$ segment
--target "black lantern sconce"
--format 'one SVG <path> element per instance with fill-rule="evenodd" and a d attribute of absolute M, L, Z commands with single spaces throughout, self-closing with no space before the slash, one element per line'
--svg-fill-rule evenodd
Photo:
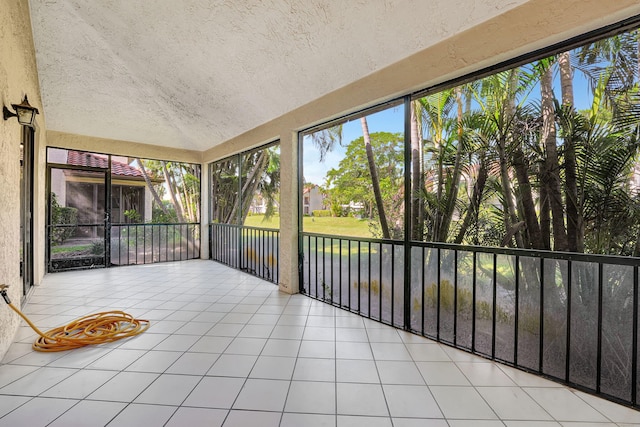
<path fill-rule="evenodd" d="M 18 121 L 21 125 L 26 126 L 33 127 L 35 119 L 35 115 L 40 113 L 37 108 L 33 107 L 29 104 L 27 96 L 25 94 L 23 102 L 19 104 L 11 104 L 16 113 L 10 111 L 6 106 L 3 106 L 3 117 L 5 121 L 12 117 L 17 117 Z"/>

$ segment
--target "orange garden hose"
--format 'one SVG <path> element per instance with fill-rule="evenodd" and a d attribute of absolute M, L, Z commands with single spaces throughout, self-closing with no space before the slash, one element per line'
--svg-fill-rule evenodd
<path fill-rule="evenodd" d="M 136 319 L 132 316 L 122 311 L 101 312 L 85 316 L 75 320 L 64 326 L 55 328 L 43 333 L 17 308 L 11 302 L 6 291 L 6 285 L 0 285 L 0 293 L 9 307 L 22 317 L 39 336 L 32 346 L 33 350 L 44 352 L 53 352 L 70 350 L 85 346 L 111 342 L 124 338 L 135 336 L 147 330 L 150 325 L 149 320 Z"/>

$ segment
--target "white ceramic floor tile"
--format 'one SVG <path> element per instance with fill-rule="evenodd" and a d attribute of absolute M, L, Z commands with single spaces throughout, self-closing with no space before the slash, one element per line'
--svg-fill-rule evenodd
<path fill-rule="evenodd" d="M 55 368 L 43 367 L 28 374 L 0 389 L 0 394 L 20 395 L 29 396 L 36 396 L 67 378 L 77 372 L 77 370 L 65 368 Z"/>
<path fill-rule="evenodd" d="M 172 416 L 165 426 L 166 427 L 221 427 L 228 413 L 227 410 L 216 409 L 198 408 L 180 407 Z"/>
<path fill-rule="evenodd" d="M 386 361 L 382 360 L 376 362 L 381 381 L 384 384 L 424 385 L 425 383 L 419 371 L 414 362 L 398 361 Z"/>
<path fill-rule="evenodd" d="M 90 427 L 106 425 L 120 412 L 128 405 L 126 403 L 118 402 L 109 402 L 84 400 L 75 405 L 47 427 Z"/>
<path fill-rule="evenodd" d="M 122 349 L 117 348 L 108 353 L 108 357 L 104 356 L 101 358 L 96 360 L 87 367 L 91 369 L 116 370 L 118 371 L 123 370 L 148 352 L 145 350 Z"/>
<path fill-rule="evenodd" d="M 101 347 L 91 346 L 87 347 L 76 349 L 59 358 L 48 364 L 48 366 L 53 367 L 78 368 L 83 368 L 102 357 L 114 350 L 113 349 Z"/>
<path fill-rule="evenodd" d="M 39 369 L 37 366 L 6 365 L 0 365 L 0 388 L 5 386 L 16 380 L 29 374 Z"/>
<path fill-rule="evenodd" d="M 296 357 L 298 353 L 300 347 L 301 341 L 296 340 L 284 339 L 268 339 L 263 349 L 261 354 L 267 356 L 275 356 Z"/>
<path fill-rule="evenodd" d="M 0 400 L 0 418 L 32 399 L 31 397 L 25 396 L 12 396 L 4 395 Z"/>
<path fill-rule="evenodd" d="M 450 420 L 448 424 L 448 422 L 443 419 L 423 419 L 407 418 L 403 418 L 393 417 L 393 427 L 422 427 L 426 426 L 433 427 L 448 427 L 452 425 Z M 481 423 L 480 425 L 471 427 L 482 427 Z M 498 427 L 502 427 L 501 423 Z"/>
<path fill-rule="evenodd" d="M 391 417 L 418 417 L 439 419 L 444 417 L 429 390 L 426 386 L 398 385 L 382 385 Z"/>
<path fill-rule="evenodd" d="M 179 335 L 171 335 L 155 347 L 154 346 L 154 350 L 177 351 L 182 352 L 188 351 L 190 347 L 194 345 L 198 341 L 200 337 L 191 335 Z"/>
<path fill-rule="evenodd" d="M 367 333 L 370 342 L 385 343 L 403 343 L 395 329 L 389 328 L 382 328 L 380 329 L 367 329 Z"/>
<path fill-rule="evenodd" d="M 279 427 L 302 427 L 300 426 L 309 427 L 336 427 L 336 417 L 333 415 L 311 414 L 288 413 L 284 413 Z"/>
<path fill-rule="evenodd" d="M 495 363 L 487 362 L 472 363 L 466 362 L 457 362 L 457 366 L 474 386 L 514 386 L 516 385 Z"/>
<path fill-rule="evenodd" d="M 94 400 L 100 400 L 124 402 L 131 402 L 158 377 L 158 374 L 137 372 L 121 372 L 91 394 L 86 398 Z"/>
<path fill-rule="evenodd" d="M 41 396 L 46 397 L 72 398 L 77 399 L 83 399 L 117 374 L 117 372 L 113 371 L 87 370 L 83 370 L 74 374 L 42 393 Z"/>
<path fill-rule="evenodd" d="M 188 406 L 212 408 L 230 409 L 245 381 L 245 378 L 215 377 L 204 377 L 198 384 L 184 402 L 182 406 Z"/>
<path fill-rule="evenodd" d="M 231 410 L 224 423 L 224 427 L 247 427 L 251 426 L 270 427 L 278 427 L 281 419 L 281 413 L 238 410 Z"/>
<path fill-rule="evenodd" d="M 375 417 L 357 416 L 337 415 L 337 427 L 392 427 L 392 422 L 390 418 L 386 417 Z"/>
<path fill-rule="evenodd" d="M 195 387 L 201 379 L 201 376 L 178 375 L 163 374 L 150 385 L 135 399 L 134 403 L 143 403 L 165 405 L 180 405 Z"/>
<path fill-rule="evenodd" d="M 67 399 L 41 398 L 35 398 L 16 409 L 0 419 L 0 427 L 44 427 L 50 423 L 78 402 L 77 400 Z"/>
<path fill-rule="evenodd" d="M 448 362 L 415 362 L 418 368 L 427 385 L 446 385 L 465 386 L 470 385 L 470 383 L 454 362 L 450 361 Z"/>
<path fill-rule="evenodd" d="M 323 358 L 328 358 L 332 359 L 336 357 L 336 343 L 328 341 L 315 341 L 303 340 L 300 345 L 298 357 Z"/>
<path fill-rule="evenodd" d="M 47 365 L 52 362 L 65 356 L 66 354 L 63 352 L 38 352 L 33 350 L 28 353 L 11 361 L 11 364 L 24 365 L 39 366 L 43 366 Z"/>
<path fill-rule="evenodd" d="M 301 326 L 278 325 L 274 327 L 269 338 L 274 339 L 299 340 L 302 339 L 304 332 L 305 327 Z"/>
<path fill-rule="evenodd" d="M 482 398 L 480 394 L 473 388 L 469 387 L 437 386 L 432 386 L 430 389 L 440 408 L 447 418 L 458 419 L 482 419 L 489 420 L 498 418 L 494 412 Z"/>
<path fill-rule="evenodd" d="M 214 327 L 215 323 L 213 322 L 188 322 L 176 331 L 175 334 L 186 335 L 193 335 L 200 336 L 205 335 L 208 331 Z"/>
<path fill-rule="evenodd" d="M 564 425 L 554 421 L 515 421 L 505 420 L 504 423 L 507 427 L 560 427 Z M 607 427 L 608 423 L 598 423 L 591 425 L 594 427 Z M 577 423 L 572 427 L 589 427 L 589 424 L 581 423 Z M 495 422 L 494 426 L 502 425 Z M 492 425 L 488 425 L 488 427 L 493 427 Z"/>
<path fill-rule="evenodd" d="M 360 342 L 336 342 L 335 344 L 336 352 L 335 357 L 339 359 L 354 359 L 373 360 L 373 354 L 371 349 L 371 345 L 367 342 L 366 343 Z"/>
<path fill-rule="evenodd" d="M 547 421 L 552 421 L 551 416 L 531 398 L 528 394 L 518 387 L 477 387 L 476 389 L 501 419 L 514 420 Z"/>
<path fill-rule="evenodd" d="M 273 379 L 291 380 L 296 362 L 296 358 L 288 357 L 260 356 L 256 362 L 249 376 L 250 378 Z"/>
<path fill-rule="evenodd" d="M 625 407 L 592 395 L 587 394 L 582 392 L 576 391 L 575 394 L 595 409 L 615 423 L 640 424 L 640 411 Z"/>
<path fill-rule="evenodd" d="M 508 366 L 502 365 L 497 365 L 514 383 L 521 387 L 555 387 L 562 388 L 563 386 L 559 383 L 551 381 L 533 374 L 528 373 Z"/>
<path fill-rule="evenodd" d="M 336 341 L 355 342 L 368 342 L 368 336 L 364 328 L 336 328 Z"/>
<path fill-rule="evenodd" d="M 307 328 L 315 327 L 328 328 L 333 328 L 335 325 L 335 317 L 319 316 L 309 316 L 306 324 Z M 312 337 L 308 339 L 313 339 Z"/>
<path fill-rule="evenodd" d="M 322 341 L 335 341 L 335 329 L 327 327 L 311 327 L 307 326 L 304 331 L 303 340 Z"/>
<path fill-rule="evenodd" d="M 228 354 L 249 355 L 259 355 L 261 352 L 267 340 L 262 338 L 242 338 L 238 337 L 233 340 L 225 350 L 224 353 Z"/>
<path fill-rule="evenodd" d="M 296 363 L 293 375 L 293 380 L 308 381 L 328 381 L 335 382 L 335 360 L 331 359 L 309 358 L 299 358 Z"/>
<path fill-rule="evenodd" d="M 380 343 L 372 342 L 371 347 L 374 356 L 376 360 L 405 360 L 409 361 L 413 360 L 410 354 L 403 343 Z"/>
<path fill-rule="evenodd" d="M 232 355 L 222 354 L 207 373 L 207 375 L 212 376 L 247 377 L 253 368 L 258 357 L 259 356 L 245 355 Z"/>
<path fill-rule="evenodd" d="M 377 384 L 339 383 L 337 385 L 337 413 L 341 415 L 360 415 L 364 416 L 368 415 L 377 416 L 388 417 L 389 413 L 381 385 Z"/>
<path fill-rule="evenodd" d="M 243 329 L 244 325 L 242 324 L 218 323 L 209 330 L 206 335 L 210 336 L 227 337 L 236 337 L 241 330 Z"/>
<path fill-rule="evenodd" d="M 277 326 L 292 326 L 305 327 L 307 320 L 306 311 L 308 311 L 308 308 L 295 306 L 293 308 L 289 307 L 286 309 L 283 315 L 281 315 L 277 322 Z"/>
<path fill-rule="evenodd" d="M 167 370 L 182 354 L 181 352 L 171 351 L 157 351 L 153 350 L 148 352 L 126 368 L 125 371 L 146 372 L 150 372 L 161 373 Z"/>
<path fill-rule="evenodd" d="M 125 340 L 122 344 L 117 347 L 120 349 L 128 349 L 145 350 L 149 350 L 153 348 L 169 336 L 169 334 L 159 333 L 152 334 L 150 333 L 145 333 Z"/>
<path fill-rule="evenodd" d="M 449 419 L 448 422 L 450 427 L 504 427 L 505 424 L 501 421 L 495 420 L 463 420 Z M 546 423 L 544 422 L 540 424 L 536 424 L 529 427 L 536 427 L 540 425 L 540 427 L 546 427 Z"/>
<path fill-rule="evenodd" d="M 233 339 L 229 337 L 207 336 L 202 336 L 190 349 L 191 352 L 220 353 L 223 353 L 226 348 L 228 347 L 232 340 Z"/>
<path fill-rule="evenodd" d="M 417 343 L 413 342 L 411 343 L 406 343 L 405 345 L 413 360 L 418 361 L 430 361 L 434 362 L 439 361 L 450 361 L 451 359 L 447 353 L 442 349 L 440 345 L 433 343 Z"/>
<path fill-rule="evenodd" d="M 164 373 L 176 374 L 197 375 L 205 375 L 209 370 L 218 358 L 220 354 L 208 353 L 184 353 L 180 358 L 175 361 Z"/>
<path fill-rule="evenodd" d="M 173 414 L 177 408 L 170 406 L 151 405 L 139 404 L 130 404 L 111 421 L 108 425 L 110 427 L 129 427 L 152 426 L 163 426 Z"/>
<path fill-rule="evenodd" d="M 335 391 L 336 387 L 334 383 L 320 382 L 292 381 L 285 406 L 285 412 L 325 414 L 336 414 L 336 395 Z"/>
<path fill-rule="evenodd" d="M 348 360 L 336 359 L 336 374 L 338 381 L 342 382 L 365 383 L 372 383 L 379 384 L 380 382 L 379 376 L 376 364 L 374 361 L 364 360 Z"/>
<path fill-rule="evenodd" d="M 257 410 L 268 411 L 281 411 L 283 410 L 289 387 L 289 381 L 254 379 L 248 379 L 244 385 L 236 401 L 233 406 L 233 409 Z"/>
<path fill-rule="evenodd" d="M 573 392 L 564 388 L 525 388 L 524 390 L 557 421 L 601 422 L 609 422 L 606 418 L 581 399 Z"/>

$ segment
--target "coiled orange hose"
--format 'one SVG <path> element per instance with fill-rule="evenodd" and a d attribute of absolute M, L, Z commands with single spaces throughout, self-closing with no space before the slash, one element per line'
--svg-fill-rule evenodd
<path fill-rule="evenodd" d="M 24 319 L 39 336 L 32 346 L 34 350 L 42 352 L 53 352 L 70 350 L 85 346 L 112 342 L 124 338 L 135 336 L 147 330 L 151 324 L 148 320 L 136 319 L 122 311 L 101 312 L 79 318 L 64 326 L 55 328 L 43 333 L 18 309 L 12 303 L 6 302 L 18 315 Z"/>

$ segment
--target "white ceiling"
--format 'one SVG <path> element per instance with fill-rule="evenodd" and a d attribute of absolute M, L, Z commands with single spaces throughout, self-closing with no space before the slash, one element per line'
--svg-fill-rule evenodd
<path fill-rule="evenodd" d="M 48 130 L 204 151 L 212 147 L 464 30 L 527 1 L 522 0 L 139 0 L 29 0 L 39 76 Z"/>

